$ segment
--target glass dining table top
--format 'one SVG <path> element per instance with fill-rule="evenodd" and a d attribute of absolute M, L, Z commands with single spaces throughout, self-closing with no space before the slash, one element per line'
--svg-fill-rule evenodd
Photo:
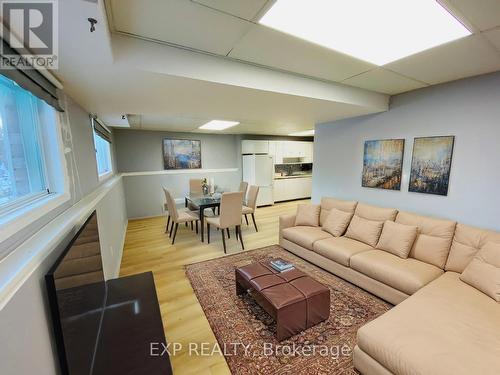
<path fill-rule="evenodd" d="M 194 195 L 186 195 L 185 198 L 186 200 L 199 207 L 202 206 L 211 205 L 215 205 L 220 204 L 221 199 L 221 195 L 220 194 L 208 195 L 196 195 L 192 194 Z"/>

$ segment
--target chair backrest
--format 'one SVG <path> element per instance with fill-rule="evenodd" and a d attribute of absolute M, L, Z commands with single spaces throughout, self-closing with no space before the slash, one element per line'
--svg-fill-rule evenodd
<path fill-rule="evenodd" d="M 242 208 L 243 192 L 233 192 L 229 193 L 223 193 L 221 198 L 220 211 L 220 224 L 221 228 L 227 228 L 233 226 L 240 225 L 241 223 Z"/>
<path fill-rule="evenodd" d="M 189 188 L 190 194 L 202 194 L 203 192 L 202 186 L 203 182 L 203 179 L 190 179 L 189 182 Z"/>
<path fill-rule="evenodd" d="M 239 191 L 244 193 L 244 198 L 247 192 L 248 184 L 248 183 L 244 181 L 243 180 L 240 184 L 238 192 Z"/>
<path fill-rule="evenodd" d="M 165 197 L 165 201 L 163 205 L 164 210 L 168 215 L 168 207 L 167 196 L 166 192 L 167 194 L 167 190 L 163 185 L 162 188 L 164 192 Z"/>
<path fill-rule="evenodd" d="M 252 208 L 254 211 L 256 208 L 257 198 L 259 190 L 259 186 L 251 185 L 248 192 L 247 207 Z"/>
<path fill-rule="evenodd" d="M 165 198 L 166 198 L 167 206 L 169 213 L 170 216 L 174 222 L 178 219 L 178 215 L 177 208 L 175 204 L 175 202 L 170 193 L 167 189 L 164 188 Z"/>

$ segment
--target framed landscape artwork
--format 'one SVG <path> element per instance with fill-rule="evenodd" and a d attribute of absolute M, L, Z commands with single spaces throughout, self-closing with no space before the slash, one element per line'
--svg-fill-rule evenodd
<path fill-rule="evenodd" d="M 362 186 L 365 187 L 395 190 L 401 190 L 401 181 L 405 139 L 392 139 L 390 140 L 374 140 L 366 141 L 364 147 L 363 169 L 362 176 Z"/>
<path fill-rule="evenodd" d="M 447 196 L 454 145 L 454 136 L 440 136 L 438 137 L 433 137 L 415 138 L 414 143 L 409 188 L 409 192 L 415 192 Z"/>
<path fill-rule="evenodd" d="M 164 169 L 168 170 L 177 169 L 201 169 L 201 140 L 194 140 L 172 139 L 165 138 L 163 141 L 163 153 Z"/>

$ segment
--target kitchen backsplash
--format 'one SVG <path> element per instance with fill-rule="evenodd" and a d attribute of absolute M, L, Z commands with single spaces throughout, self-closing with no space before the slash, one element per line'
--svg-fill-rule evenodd
<path fill-rule="evenodd" d="M 312 175 L 313 163 L 298 163 L 296 164 L 275 164 L 275 174 L 281 176 L 291 176 L 308 175 Z"/>

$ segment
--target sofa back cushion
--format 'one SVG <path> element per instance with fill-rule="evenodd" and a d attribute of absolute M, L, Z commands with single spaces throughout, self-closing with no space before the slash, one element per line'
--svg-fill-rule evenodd
<path fill-rule="evenodd" d="M 334 199 L 335 198 L 324 197 L 321 201 L 320 225 L 323 225 L 329 214 L 332 209 L 336 209 L 344 212 L 353 214 L 355 210 L 357 205 L 357 201 L 349 201 Z"/>
<path fill-rule="evenodd" d="M 383 228 L 380 238 L 377 245 L 377 249 L 383 250 L 398 256 L 401 258 L 406 259 L 410 253 L 418 232 L 418 227 L 400 224 L 390 221 L 386 221 Z"/>
<path fill-rule="evenodd" d="M 500 302 L 500 245 L 489 241 L 483 248 L 479 250 L 460 276 L 460 279 L 494 299 L 495 301 Z"/>
<path fill-rule="evenodd" d="M 486 243 L 491 242 L 500 243 L 500 232 L 496 232 L 465 225 L 459 223 L 457 225 L 451 248 L 445 269 L 447 271 L 452 271 L 462 273 L 466 267 L 476 254 Z"/>
<path fill-rule="evenodd" d="M 333 208 L 330 212 L 328 216 L 322 225 L 322 229 L 335 237 L 339 237 L 344 234 L 352 218 L 353 214 L 348 212 L 343 211 Z"/>
<path fill-rule="evenodd" d="M 376 246 L 380 236 L 384 222 L 380 221 L 376 221 L 368 220 L 356 215 L 354 215 L 350 223 L 345 236 L 352 239 L 359 241 L 374 247 Z"/>
<path fill-rule="evenodd" d="M 410 252 L 409 257 L 434 265 L 442 269 L 444 269 L 449 253 L 457 222 L 432 218 L 418 215 L 406 212 L 399 212 L 395 222 L 400 224 L 418 226 L 418 235 Z"/>
<path fill-rule="evenodd" d="M 396 209 L 379 207 L 370 205 L 363 203 L 358 203 L 355 210 L 355 215 L 368 220 L 375 221 L 384 222 L 388 220 L 390 221 L 394 221 L 398 212 Z"/>
<path fill-rule="evenodd" d="M 308 226 L 315 227 L 319 226 L 320 209 L 320 205 L 306 204 L 299 204 L 297 207 L 297 211 L 295 223 L 295 226 Z"/>

